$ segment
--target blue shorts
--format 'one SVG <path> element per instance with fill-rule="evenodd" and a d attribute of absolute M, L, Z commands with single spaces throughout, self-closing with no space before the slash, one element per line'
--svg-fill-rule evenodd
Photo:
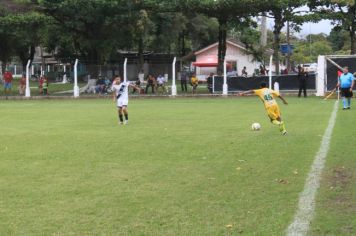
<path fill-rule="evenodd" d="M 4 85 L 4 89 L 11 89 L 12 87 L 12 83 L 11 82 L 9 83 L 5 82 Z"/>

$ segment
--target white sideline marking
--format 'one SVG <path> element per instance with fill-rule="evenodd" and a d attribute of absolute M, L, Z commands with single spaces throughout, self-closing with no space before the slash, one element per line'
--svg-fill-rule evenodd
<path fill-rule="evenodd" d="M 326 129 L 322 139 L 321 145 L 316 155 L 310 171 L 306 180 L 304 188 L 299 197 L 298 211 L 296 212 L 293 223 L 290 224 L 287 230 L 287 236 L 303 236 L 307 234 L 309 227 L 314 215 L 315 203 L 315 199 L 317 191 L 320 185 L 320 180 L 322 171 L 324 167 L 328 151 L 332 133 L 335 123 L 337 114 L 338 106 L 338 102 L 335 102 L 334 108 L 330 117 L 327 129 Z"/>

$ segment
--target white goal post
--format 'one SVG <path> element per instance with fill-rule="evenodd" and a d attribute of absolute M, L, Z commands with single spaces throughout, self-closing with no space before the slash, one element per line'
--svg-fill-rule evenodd
<path fill-rule="evenodd" d="M 356 72 L 356 55 L 319 55 L 318 58 L 317 76 L 316 81 L 316 96 L 324 96 L 326 92 L 330 91 L 334 88 L 337 81 L 337 71 L 342 69 L 344 66 L 348 66 L 351 73 Z"/>

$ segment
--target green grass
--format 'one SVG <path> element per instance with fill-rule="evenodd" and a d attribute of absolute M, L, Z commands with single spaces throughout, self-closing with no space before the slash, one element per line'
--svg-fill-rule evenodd
<path fill-rule="evenodd" d="M 316 217 L 312 225 L 310 235 L 356 235 L 356 177 L 355 173 L 356 168 L 354 144 L 355 142 L 355 129 L 353 125 L 356 113 L 354 109 L 349 111 L 339 111 L 336 125 L 333 134 L 331 147 L 322 180 L 322 183 L 317 204 Z"/>
<path fill-rule="evenodd" d="M 131 99 L 129 108 L 130 124 L 126 126 L 118 126 L 115 105 L 109 100 L 91 100 L 1 101 L 0 106 L 1 113 L 0 174 L 0 235 L 239 235 L 284 235 L 286 229 L 293 218 L 306 177 L 328 122 L 334 101 L 325 102 L 316 98 L 301 99 L 287 98 L 291 105 L 281 107 L 289 136 L 280 135 L 277 127 L 273 126 L 266 117 L 263 106 L 257 98 L 241 98 L 173 99 Z M 262 131 L 252 132 L 249 127 L 254 121 L 262 124 Z M 332 152 L 337 153 L 338 146 L 333 145 Z M 319 230 L 327 226 L 319 225 Z"/>
<path fill-rule="evenodd" d="M 74 84 L 72 83 L 60 84 L 62 83 L 55 83 L 51 81 L 50 81 L 49 85 L 48 90 L 49 95 L 68 95 L 73 94 L 73 92 L 64 94 L 58 94 L 58 92 L 73 90 Z M 36 96 L 41 95 L 38 88 L 39 84 L 38 81 L 30 81 L 30 84 L 31 96 Z M 12 83 L 12 89 L 9 95 L 12 96 L 19 95 L 19 79 L 14 79 Z M 3 86 L 1 83 L 0 90 L 0 95 L 3 96 L 5 95 Z M 86 83 L 84 82 L 79 82 L 77 86 L 82 87 L 86 85 Z"/>

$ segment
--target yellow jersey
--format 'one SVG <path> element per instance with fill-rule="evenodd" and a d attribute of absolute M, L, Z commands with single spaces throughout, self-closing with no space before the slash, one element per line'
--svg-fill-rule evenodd
<path fill-rule="evenodd" d="M 263 102 L 266 109 L 272 106 L 277 105 L 277 103 L 275 99 L 273 98 L 277 96 L 277 97 L 281 95 L 278 92 L 271 89 L 265 88 L 261 88 L 263 89 L 253 90 L 256 95 L 260 97 L 260 98 Z"/>
<path fill-rule="evenodd" d="M 198 81 L 199 82 L 197 77 L 193 76 L 191 79 L 192 86 L 193 85 L 198 85 Z"/>

